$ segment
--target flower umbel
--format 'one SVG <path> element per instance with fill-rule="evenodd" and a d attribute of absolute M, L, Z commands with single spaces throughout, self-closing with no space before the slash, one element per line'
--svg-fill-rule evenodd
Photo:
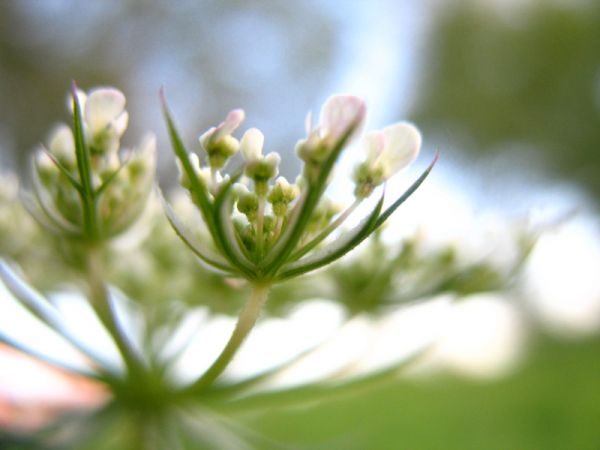
<path fill-rule="evenodd" d="M 197 155 L 186 150 L 176 130 L 163 98 L 163 107 L 173 146 L 180 167 L 182 184 L 201 213 L 211 236 L 210 240 L 198 242 L 166 206 L 170 221 L 189 247 L 208 265 L 230 276 L 244 278 L 254 283 L 267 284 L 294 277 L 326 265 L 341 257 L 369 236 L 416 189 L 429 173 L 430 166 L 406 193 L 388 208 L 383 210 L 383 196 L 359 226 L 343 235 L 333 243 L 317 248 L 374 189 L 415 158 L 421 143 L 420 135 L 414 126 L 402 122 L 366 136 L 362 145 L 367 147 L 367 159 L 355 171 L 357 199 L 354 205 L 338 214 L 323 215 L 321 209 L 326 205 L 324 194 L 334 165 L 342 151 L 360 131 L 364 122 L 366 110 L 364 102 L 357 97 L 342 95 L 329 98 L 322 109 L 319 125 L 312 130 L 309 126 L 307 138 L 299 142 L 296 150 L 305 163 L 302 173 L 294 185 L 281 177 L 276 180 L 280 158 L 276 152 L 263 155 L 264 135 L 254 127 L 245 132 L 238 147 L 237 141 L 231 134 L 241 123 L 245 115 L 240 109 L 230 112 L 222 124 L 207 131 L 200 139 L 207 154 L 208 166 L 203 166 Z M 245 161 L 242 169 L 231 176 L 221 176 L 210 149 L 226 138 L 231 144 L 230 148 L 239 148 Z M 224 166 L 233 152 L 221 152 L 218 167 Z M 204 174 L 210 170 L 212 174 L 210 184 Z M 317 217 L 326 218 L 315 223 Z"/>
<path fill-rule="evenodd" d="M 119 234 L 131 225 L 140 214 L 146 202 L 153 180 L 155 164 L 155 139 L 153 135 L 147 135 L 135 151 L 120 150 L 120 140 L 127 127 L 128 115 L 125 109 L 125 97 L 119 90 L 112 88 L 96 88 L 85 94 L 73 85 L 71 110 L 73 117 L 73 128 L 61 123 L 50 136 L 48 148 L 42 146 L 36 155 L 33 168 L 33 195 L 25 198 L 27 207 L 35 218 L 46 228 L 60 235 L 89 242 L 96 242 Z"/>

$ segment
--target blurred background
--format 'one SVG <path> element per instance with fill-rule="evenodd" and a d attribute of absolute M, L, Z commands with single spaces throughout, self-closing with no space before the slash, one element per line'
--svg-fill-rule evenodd
<path fill-rule="evenodd" d="M 190 143 L 236 106 L 246 109 L 246 125 L 260 128 L 267 135 L 266 151 L 290 152 L 304 132 L 304 116 L 333 93 L 351 93 L 367 98 L 370 128 L 377 128 L 404 118 L 415 122 L 425 136 L 422 157 L 408 175 L 414 177 L 439 149 L 442 159 L 389 234 L 421 231 L 432 239 L 462 241 L 484 226 L 502 231 L 501 222 L 525 220 L 545 230 L 526 267 L 526 296 L 515 299 L 471 299 L 452 311 L 442 327 L 437 359 L 403 378 L 361 392 L 350 398 L 332 398 L 320 405 L 291 411 L 272 405 L 269 413 L 247 419 L 248 425 L 273 439 L 311 448 L 597 449 L 600 444 L 597 422 L 600 417 L 600 246 L 598 212 L 600 193 L 600 2 L 589 0 L 430 0 L 418 2 L 387 0 L 312 1 L 238 0 L 112 0 L 79 2 L 72 0 L 3 0 L 0 5 L 0 151 L 2 170 L 26 171 L 28 153 L 45 140 L 53 122 L 66 118 L 65 97 L 71 79 L 84 89 L 103 84 L 118 86 L 127 96 L 132 142 L 149 128 L 158 134 L 161 183 L 170 184 L 175 172 L 159 107 L 158 90 L 163 85 L 183 137 Z M 298 168 L 292 164 L 282 169 L 290 177 Z M 432 368 L 444 361 L 442 374 Z"/>

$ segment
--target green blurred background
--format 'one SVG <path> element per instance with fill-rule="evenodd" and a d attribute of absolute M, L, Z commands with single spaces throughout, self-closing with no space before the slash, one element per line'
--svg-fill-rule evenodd
<path fill-rule="evenodd" d="M 167 183 L 174 173 L 158 106 L 157 91 L 164 84 L 184 135 L 190 141 L 234 107 L 246 108 L 249 126 L 258 126 L 268 137 L 267 147 L 284 152 L 303 134 L 303 115 L 333 92 L 348 91 L 366 96 L 372 111 L 371 126 L 379 126 L 407 116 L 423 129 L 426 156 L 439 148 L 443 156 L 438 170 L 476 204 L 521 214 L 543 202 L 565 213 L 572 209 L 583 211 L 596 234 L 600 185 L 600 2 L 536 0 L 411 1 L 204 1 L 114 0 L 79 2 L 72 0 L 5 0 L 0 3 L 0 137 L 2 169 L 25 170 L 28 152 L 46 137 L 51 123 L 64 117 L 65 93 L 72 78 L 86 89 L 99 84 L 118 86 L 128 95 L 133 137 L 150 128 L 159 134 L 159 173 Z M 447 375 L 379 381 L 354 394 L 292 409 L 269 404 L 270 412 L 257 416 L 235 411 L 250 427 L 292 448 L 421 449 L 599 449 L 600 445 L 600 344 L 596 328 L 583 337 L 568 338 L 543 327 L 532 327 L 528 356 L 514 372 L 501 379 L 471 381 Z M 562 262 L 575 267 L 583 262 L 572 260 Z M 311 392 L 300 392 L 298 398 L 310 398 Z"/>

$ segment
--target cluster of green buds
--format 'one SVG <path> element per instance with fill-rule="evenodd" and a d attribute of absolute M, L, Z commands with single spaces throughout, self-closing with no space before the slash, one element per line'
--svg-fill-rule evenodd
<path fill-rule="evenodd" d="M 32 173 L 33 181 L 32 194 L 25 195 L 25 204 L 32 214 L 43 226 L 59 235 L 92 243 L 115 236 L 129 227 L 139 216 L 144 207 L 153 182 L 155 169 L 155 139 L 153 135 L 146 136 L 139 147 L 134 151 L 120 149 L 120 140 L 128 125 L 128 114 L 125 108 L 126 98 L 119 90 L 112 88 L 97 88 L 86 93 L 79 91 L 73 83 L 69 106 L 72 117 L 72 128 L 65 124 L 58 125 L 50 136 L 47 147 L 42 145 L 35 155 Z"/>
<path fill-rule="evenodd" d="M 210 238 L 203 239 L 189 229 L 165 201 L 166 213 L 176 232 L 201 260 L 209 266 L 228 276 L 247 279 L 254 285 L 269 285 L 322 267 L 338 259 L 356 246 L 377 229 L 421 184 L 432 168 L 433 162 L 403 195 L 384 209 L 384 188 L 368 215 L 353 229 L 342 233 L 330 243 L 326 241 L 355 210 L 359 205 L 396 172 L 414 160 L 420 150 L 421 138 L 417 129 L 409 123 L 401 122 L 379 131 L 370 132 L 359 142 L 367 157 L 355 169 L 353 178 L 355 183 L 355 202 L 347 208 L 340 208 L 324 196 L 335 164 L 343 149 L 359 138 L 366 116 L 365 102 L 355 96 L 337 95 L 328 99 L 322 108 L 318 125 L 313 127 L 311 114 L 307 118 L 307 136 L 298 142 L 295 150 L 304 163 L 302 171 L 293 183 L 278 175 L 280 156 L 276 153 L 263 154 L 264 136 L 257 128 L 248 129 L 239 140 L 232 135 L 246 117 L 242 110 L 232 110 L 219 126 L 211 128 L 200 137 L 203 156 L 188 151 L 179 136 L 163 96 L 163 108 L 179 169 L 181 185 L 187 190 L 205 222 Z M 220 172 L 239 150 L 243 158 L 243 166 L 224 175 Z"/>

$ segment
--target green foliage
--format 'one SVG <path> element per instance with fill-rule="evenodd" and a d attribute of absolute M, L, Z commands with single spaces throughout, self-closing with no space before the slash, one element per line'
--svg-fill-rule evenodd
<path fill-rule="evenodd" d="M 513 148 L 534 157 L 538 172 L 546 171 L 579 182 L 597 198 L 600 191 L 600 179 L 595 175 L 600 164 L 598 149 L 600 145 L 598 95 L 598 67 L 600 63 L 600 3 L 584 2 L 566 6 L 558 2 L 539 1 L 521 5 L 507 6 L 510 19 L 502 20 L 485 6 L 472 2 L 465 2 L 448 8 L 429 39 L 430 46 L 418 101 L 412 116 L 427 132 L 453 140 L 456 147 L 477 156 L 496 155 Z"/>

